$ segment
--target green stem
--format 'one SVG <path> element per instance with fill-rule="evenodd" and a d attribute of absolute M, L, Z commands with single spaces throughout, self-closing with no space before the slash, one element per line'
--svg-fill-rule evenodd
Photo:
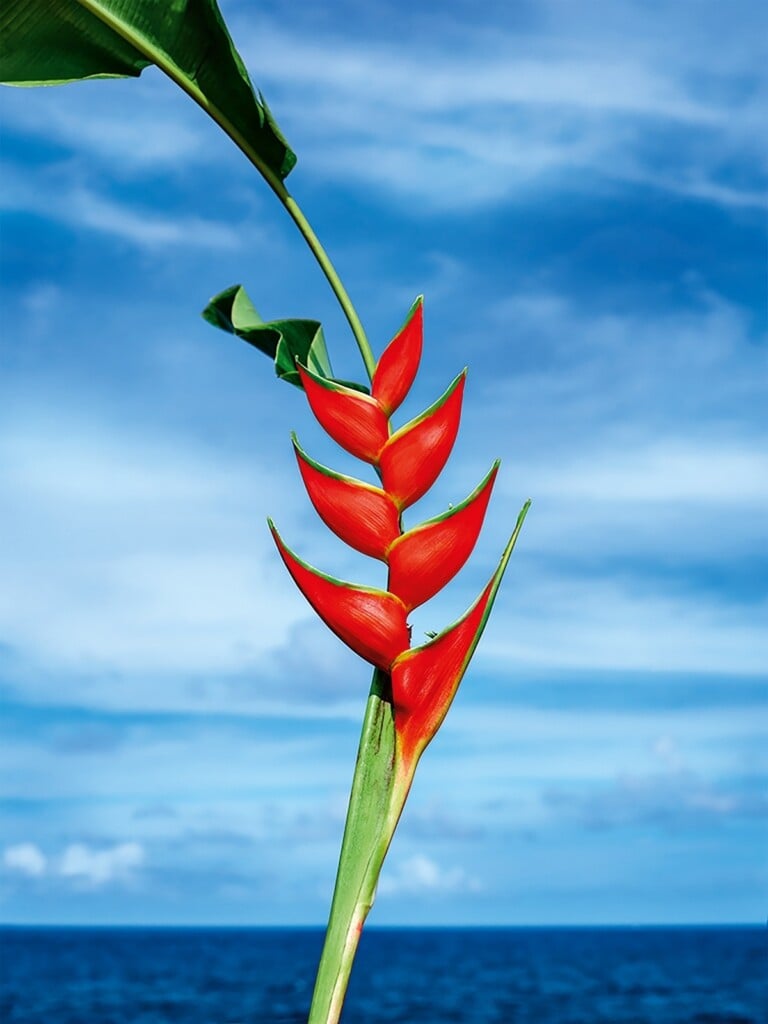
<path fill-rule="evenodd" d="M 300 207 L 281 182 L 282 193 L 276 193 L 306 241 L 328 281 L 346 317 L 354 336 L 364 363 L 369 379 L 372 380 L 376 362 L 361 321 L 335 268 Z"/>
<path fill-rule="evenodd" d="M 375 670 L 363 724 L 328 925 L 307 1024 L 338 1024 L 363 925 L 373 904 L 380 871 L 407 796 L 411 780 L 395 772 L 395 733 L 388 675 Z"/>
<path fill-rule="evenodd" d="M 363 327 L 348 294 L 331 261 L 301 209 L 286 188 L 284 184 L 219 108 L 210 102 L 194 81 L 184 74 L 168 57 L 164 52 L 107 10 L 103 9 L 97 0 L 76 0 L 80 5 L 102 21 L 139 51 L 144 54 L 202 108 L 233 141 L 262 176 L 288 212 L 307 243 L 328 281 L 350 325 L 370 380 L 373 376 L 375 359 Z"/>

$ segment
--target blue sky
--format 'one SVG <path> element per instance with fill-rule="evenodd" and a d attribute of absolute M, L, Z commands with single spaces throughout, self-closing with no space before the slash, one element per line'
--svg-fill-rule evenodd
<path fill-rule="evenodd" d="M 425 757 L 385 870 L 371 923 L 555 923 L 764 921 L 768 907 L 768 738 L 765 165 L 765 19 L 757 2 L 556 2 L 416 4 L 278 4 L 223 0 L 222 8 L 248 66 L 300 160 L 288 182 L 335 260 L 379 352 L 418 293 L 425 293 L 426 354 L 404 418 L 429 404 L 463 365 L 470 367 L 460 440 L 446 470 L 412 519 L 427 518 L 467 495 L 497 455 L 504 461 L 482 538 L 471 561 L 451 586 L 413 617 L 416 630 L 440 628 L 464 610 L 489 575 L 525 497 L 534 503 L 488 628 L 448 720 Z M 264 523 L 269 513 L 302 556 L 340 577 L 380 584 L 378 569 L 328 535 L 307 502 L 289 449 L 292 428 L 313 456 L 347 472 L 358 468 L 321 435 L 300 392 L 274 380 L 267 360 L 198 318 L 209 295 L 243 281 L 263 316 L 320 318 L 338 375 L 361 377 L 356 348 L 323 280 L 285 214 L 234 147 L 158 72 L 135 80 L 2 92 L 2 298 L 6 321 L 0 345 L 0 697 L 0 916 L 16 922 L 322 923 L 326 916 L 369 671 L 316 621 L 281 566 Z"/>

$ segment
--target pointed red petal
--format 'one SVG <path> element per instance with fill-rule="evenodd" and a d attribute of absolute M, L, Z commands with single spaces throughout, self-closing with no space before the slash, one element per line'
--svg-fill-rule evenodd
<path fill-rule="evenodd" d="M 375 463 L 383 446 L 389 437 L 388 419 L 374 398 L 316 375 L 301 365 L 297 364 L 301 381 L 314 414 L 327 433 L 342 447 L 356 457 L 370 463 Z"/>
<path fill-rule="evenodd" d="M 294 436 L 293 443 L 300 471 L 311 501 L 320 517 L 333 532 L 349 545 L 366 555 L 386 561 L 386 551 L 400 533 L 398 512 L 391 498 L 381 489 L 347 476 L 336 473 L 314 461 L 304 453 Z"/>
<path fill-rule="evenodd" d="M 298 558 L 284 544 L 271 521 L 270 528 L 282 558 L 298 587 L 318 614 L 338 637 L 363 658 L 379 668 L 388 671 L 395 657 L 408 648 L 410 639 L 405 607 L 399 599 L 388 592 L 352 585 L 322 574 Z"/>
<path fill-rule="evenodd" d="M 407 508 L 425 494 L 442 470 L 451 452 L 458 431 L 466 370 L 455 379 L 441 398 L 421 415 L 399 429 L 389 439 L 382 450 L 379 459 L 384 490 L 391 495 L 399 509 Z"/>
<path fill-rule="evenodd" d="M 528 508 L 527 502 L 518 518 L 516 526 L 495 573 L 478 599 L 462 618 L 429 643 L 403 652 L 393 663 L 391 674 L 399 757 L 406 770 L 412 768 L 444 719 L 484 629 L 494 600 Z"/>
<path fill-rule="evenodd" d="M 377 364 L 372 381 L 371 393 L 389 417 L 399 406 L 406 396 L 415 378 L 422 352 L 423 320 L 423 297 L 420 296 L 413 305 L 403 327 L 385 349 Z"/>
<path fill-rule="evenodd" d="M 473 550 L 481 528 L 499 465 L 497 461 L 477 489 L 463 502 L 448 512 L 420 525 L 397 538 L 388 553 L 390 572 L 388 589 L 402 599 L 409 611 L 432 597 L 461 569 Z"/>

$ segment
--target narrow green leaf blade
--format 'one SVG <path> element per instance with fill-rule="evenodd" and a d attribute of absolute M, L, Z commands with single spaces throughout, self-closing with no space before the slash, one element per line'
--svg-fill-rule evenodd
<path fill-rule="evenodd" d="M 154 62 L 207 111 L 255 163 L 282 181 L 297 162 L 261 96 L 257 97 L 241 58 L 235 48 L 215 0 L 4 0 L 0 13 L 0 82 L 17 85 L 51 85 L 89 78 L 135 76 Z"/>

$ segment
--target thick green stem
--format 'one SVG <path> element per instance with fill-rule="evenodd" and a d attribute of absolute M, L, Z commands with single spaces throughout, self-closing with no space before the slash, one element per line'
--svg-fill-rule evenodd
<path fill-rule="evenodd" d="M 379 875 L 410 787 L 410 780 L 397 773 L 395 758 L 395 734 L 389 678 L 376 669 L 366 708 L 326 936 L 317 975 L 308 1024 L 338 1024 L 363 925 L 373 904 Z"/>

